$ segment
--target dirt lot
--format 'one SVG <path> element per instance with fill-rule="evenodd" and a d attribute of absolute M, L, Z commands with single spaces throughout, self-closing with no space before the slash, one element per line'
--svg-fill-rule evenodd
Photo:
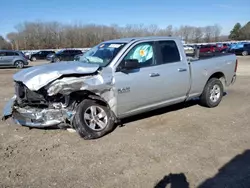
<path fill-rule="evenodd" d="M 183 104 L 159 110 L 129 119 L 122 128 L 118 128 L 110 134 L 98 140 L 87 141 L 80 138 L 76 133 L 60 130 L 45 130 L 31 129 L 19 126 L 13 123 L 0 122 L 0 187 L 89 187 L 93 188 L 120 187 L 163 187 L 169 182 L 177 188 L 198 187 L 210 187 L 214 183 L 221 188 L 224 182 L 232 181 L 238 185 L 248 181 L 250 173 L 250 114 L 250 57 L 239 57 L 238 77 L 235 85 L 227 89 L 228 95 L 224 97 L 220 106 L 213 109 L 204 108 L 194 104 Z M 0 69 L 0 109 L 13 94 L 12 76 L 16 69 Z M 162 179 L 162 184 L 155 185 Z"/>

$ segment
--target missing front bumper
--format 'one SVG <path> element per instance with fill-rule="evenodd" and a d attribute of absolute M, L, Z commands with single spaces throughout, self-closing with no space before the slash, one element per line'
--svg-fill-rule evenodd
<path fill-rule="evenodd" d="M 7 103 L 4 108 L 3 114 L 3 118 L 1 119 L 5 120 L 9 118 L 10 117 L 12 117 L 14 121 L 18 124 L 25 126 L 37 128 L 42 128 L 56 126 L 62 123 L 66 123 L 64 122 L 73 114 L 65 110 L 59 109 L 42 109 L 34 108 L 28 107 L 30 108 L 24 108 L 16 107 L 15 104 L 16 97 L 14 95 L 14 97 L 10 99 Z"/>

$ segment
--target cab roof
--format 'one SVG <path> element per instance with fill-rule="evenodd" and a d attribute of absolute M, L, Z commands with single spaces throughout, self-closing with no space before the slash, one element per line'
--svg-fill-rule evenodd
<path fill-rule="evenodd" d="M 161 40 L 159 39 L 168 40 L 175 40 L 175 39 L 179 40 L 181 39 L 177 37 L 161 36 L 150 36 L 146 37 L 139 37 L 123 38 L 117 39 L 106 41 L 104 42 L 117 43 L 128 43 L 134 41 L 134 42 L 146 40 Z"/>

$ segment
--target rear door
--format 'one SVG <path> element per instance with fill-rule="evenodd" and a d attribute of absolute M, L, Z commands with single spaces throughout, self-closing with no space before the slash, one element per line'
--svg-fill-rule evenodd
<path fill-rule="evenodd" d="M 41 51 L 39 54 L 39 59 L 44 59 L 46 56 L 47 52 L 45 51 Z"/>
<path fill-rule="evenodd" d="M 75 50 L 68 50 L 67 53 L 67 61 L 73 61 L 74 57 L 76 54 Z"/>
<path fill-rule="evenodd" d="M 3 56 L 3 61 L 5 65 L 13 65 L 13 62 L 15 57 L 15 53 L 14 52 L 10 52 L 6 51 L 5 56 Z"/>
<path fill-rule="evenodd" d="M 159 101 L 172 102 L 180 102 L 185 100 L 188 91 L 190 87 L 190 77 L 189 66 L 185 58 L 182 58 L 180 54 L 181 48 L 177 44 L 175 40 L 163 40 L 157 42 L 157 49 L 158 53 L 157 57 L 157 66 L 158 68 L 156 74 L 159 74 L 158 80 L 160 84 L 158 88 L 158 93 L 157 93 Z"/>
<path fill-rule="evenodd" d="M 69 50 L 64 50 L 60 55 L 61 62 L 62 61 L 68 61 L 69 59 L 69 54 L 70 54 Z"/>
<path fill-rule="evenodd" d="M 247 54 L 250 55 L 250 44 L 245 44 L 244 46 L 244 50 L 247 51 Z"/>

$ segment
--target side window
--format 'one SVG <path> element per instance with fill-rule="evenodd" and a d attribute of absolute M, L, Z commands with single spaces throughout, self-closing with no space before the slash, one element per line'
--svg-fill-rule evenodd
<path fill-rule="evenodd" d="M 250 48 L 250 44 L 245 44 L 244 47 L 249 48 Z"/>
<path fill-rule="evenodd" d="M 18 56 L 20 55 L 16 52 L 14 52 L 14 56 Z"/>
<path fill-rule="evenodd" d="M 75 53 L 76 54 L 80 54 L 83 53 L 79 50 L 76 50 Z"/>
<path fill-rule="evenodd" d="M 6 56 L 14 56 L 14 52 L 6 52 Z"/>
<path fill-rule="evenodd" d="M 178 48 L 175 42 L 176 41 L 160 41 L 159 44 L 161 55 L 161 62 L 164 63 L 171 63 L 180 61 L 180 56 Z"/>
<path fill-rule="evenodd" d="M 68 55 L 69 54 L 69 50 L 66 50 L 61 53 L 64 55 Z"/>
<path fill-rule="evenodd" d="M 135 59 L 139 61 L 140 67 L 144 67 L 153 65 L 154 64 L 154 60 L 153 43 L 151 42 L 147 42 L 145 43 L 141 43 L 133 47 L 128 53 L 125 57 L 124 60 L 128 60 Z"/>

